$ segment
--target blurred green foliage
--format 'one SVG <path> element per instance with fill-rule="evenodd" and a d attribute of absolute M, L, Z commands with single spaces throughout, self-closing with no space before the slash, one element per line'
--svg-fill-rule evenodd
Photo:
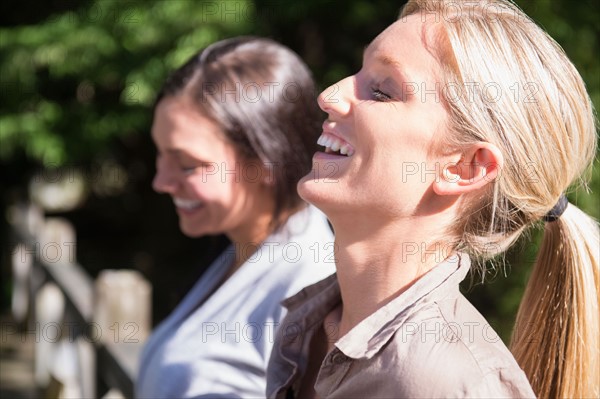
<path fill-rule="evenodd" d="M 156 91 L 168 72 L 181 64 L 197 50 L 224 36 L 242 34 L 250 30 L 250 18 L 222 18 L 221 12 L 209 12 L 220 7 L 214 2 L 200 2 L 183 0 L 146 2 L 107 1 L 103 0 L 50 16 L 39 24 L 6 28 L 0 30 L 0 56 L 3 60 L 0 69 L 3 110 L 0 119 L 0 157 L 7 160 L 21 147 L 28 157 L 46 164 L 58 165 L 87 160 L 109 145 L 114 138 L 147 129 L 149 118 L 149 109 Z M 254 12 L 252 3 L 237 0 L 234 5 L 251 16 Z"/>
<path fill-rule="evenodd" d="M 201 48 L 219 39 L 242 34 L 269 36 L 291 47 L 307 61 L 322 88 L 359 69 L 364 46 L 396 18 L 402 2 L 379 0 L 322 0 L 288 1 L 242 0 L 220 1 L 183 0 L 133 1 L 100 0 L 91 2 L 68 1 L 40 3 L 29 0 L 3 2 L 1 11 L 0 46 L 0 166 L 14 174 L 10 179 L 14 184 L 25 184 L 29 167 L 89 164 L 114 157 L 115 149 L 125 143 L 135 150 L 140 142 L 147 143 L 154 95 L 168 73 Z M 534 0 L 516 2 L 552 35 L 565 49 L 583 76 L 596 107 L 600 107 L 600 8 L 595 0 Z M 504 337 L 508 336 L 529 268 L 535 257 L 536 240 L 524 239 L 507 256 L 507 270 L 499 270 L 497 278 L 489 278 L 487 285 L 473 285 L 468 294 Z M 600 164 L 596 162 L 591 184 L 593 196 L 581 190 L 571 193 L 571 199 L 596 218 L 600 217 Z M 5 179 L 8 172 L 0 172 Z"/>

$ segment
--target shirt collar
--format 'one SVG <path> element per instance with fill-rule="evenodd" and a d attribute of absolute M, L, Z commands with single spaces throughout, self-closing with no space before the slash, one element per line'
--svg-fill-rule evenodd
<path fill-rule="evenodd" d="M 447 296 L 453 292 L 458 292 L 458 286 L 468 273 L 470 266 L 469 256 L 461 252 L 451 256 L 435 267 L 419 279 L 405 291 L 397 297 L 362 321 L 339 340 L 335 346 L 347 356 L 355 359 L 370 358 L 380 351 L 383 346 L 390 340 L 408 317 L 420 308 L 427 304 Z"/>
<path fill-rule="evenodd" d="M 290 316 L 298 314 L 300 319 L 304 318 L 300 315 L 308 315 L 310 320 L 306 320 L 305 323 L 308 326 L 312 325 L 314 320 L 322 320 L 335 306 L 341 302 L 340 288 L 337 279 L 337 274 L 335 273 L 316 283 L 306 287 L 293 296 L 282 301 L 282 305 L 288 310 Z"/>

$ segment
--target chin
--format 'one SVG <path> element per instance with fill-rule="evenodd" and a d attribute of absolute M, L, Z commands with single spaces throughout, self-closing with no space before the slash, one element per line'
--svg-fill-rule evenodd
<path fill-rule="evenodd" d="M 300 197 L 306 202 L 318 208 L 328 217 L 328 211 L 333 211 L 336 207 L 336 203 L 335 198 L 332 198 L 332 192 L 327 190 L 329 188 L 327 183 L 326 183 L 321 180 L 317 180 L 309 173 L 300 180 L 297 186 L 297 191 Z"/>
<path fill-rule="evenodd" d="M 315 187 L 318 183 L 314 181 L 311 177 L 312 173 L 309 173 L 300 179 L 297 185 L 297 191 L 299 196 L 306 202 L 316 206 L 315 202 L 314 202 L 313 198 L 318 197 L 314 191 L 318 191 L 318 187 Z"/>
<path fill-rule="evenodd" d="M 192 238 L 197 238 L 210 234 L 210 232 L 206 231 L 206 229 L 199 228 L 195 226 L 191 226 L 187 224 L 180 221 L 179 227 L 181 232 L 186 236 Z"/>

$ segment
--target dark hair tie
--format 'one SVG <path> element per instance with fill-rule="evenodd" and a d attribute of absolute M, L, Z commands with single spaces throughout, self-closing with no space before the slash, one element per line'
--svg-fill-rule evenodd
<path fill-rule="evenodd" d="M 557 202 L 554 206 L 542 219 L 546 222 L 553 222 L 557 220 L 564 212 L 569 202 L 566 196 L 562 194 Z"/>

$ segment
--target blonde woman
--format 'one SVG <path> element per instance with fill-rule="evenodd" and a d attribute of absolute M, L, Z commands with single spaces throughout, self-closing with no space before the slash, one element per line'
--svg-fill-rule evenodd
<path fill-rule="evenodd" d="M 362 70 L 325 90 L 319 97 L 320 107 L 328 114 L 319 143 L 326 148 L 313 157 L 313 171 L 298 184 L 299 195 L 328 215 L 336 234 L 336 273 L 285 301 L 288 312 L 271 357 L 268 370 L 267 395 L 276 398 L 554 397 L 599 397 L 598 225 L 563 196 L 589 167 L 597 148 L 593 109 L 581 78 L 560 47 L 513 4 L 506 1 L 408 1 L 399 19 L 365 48 Z M 479 313 L 460 293 L 459 284 L 471 267 L 471 260 L 500 256 L 528 227 L 544 224 L 544 237 L 518 316 L 510 352 Z M 326 176 L 331 184 L 322 184 L 323 171 L 336 170 Z M 515 98 L 515 87 L 527 95 Z"/>

